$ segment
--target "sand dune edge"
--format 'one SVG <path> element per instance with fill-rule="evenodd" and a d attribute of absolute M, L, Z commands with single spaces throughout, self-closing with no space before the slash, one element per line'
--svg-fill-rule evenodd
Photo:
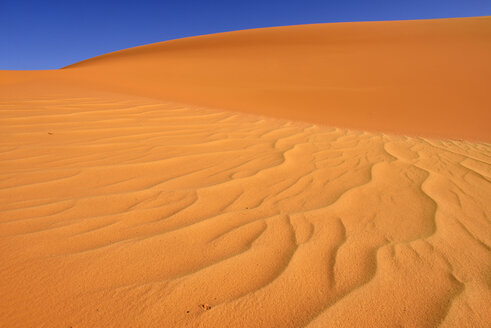
<path fill-rule="evenodd" d="M 20 72 L 16 76 L 11 72 L 0 71 L 0 87 L 3 80 L 36 79 L 42 84 L 55 84 L 148 97 L 160 100 L 267 116 L 365 131 L 385 132 L 404 135 L 459 139 L 490 142 L 491 97 L 488 91 L 491 79 L 491 16 L 483 17 L 404 21 L 316 24 L 239 31 L 174 40 L 124 50 L 89 59 L 60 70 L 39 72 Z"/>

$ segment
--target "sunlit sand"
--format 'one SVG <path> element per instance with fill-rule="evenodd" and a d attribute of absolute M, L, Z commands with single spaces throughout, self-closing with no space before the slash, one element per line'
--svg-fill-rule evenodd
<path fill-rule="evenodd" d="M 486 327 L 490 326 L 491 215 L 491 96 L 491 18 L 478 18 L 397 22 L 324 24 L 243 31 L 178 40 L 125 50 L 85 61 L 61 70 L 24 72 L 0 71 L 0 327 Z"/>

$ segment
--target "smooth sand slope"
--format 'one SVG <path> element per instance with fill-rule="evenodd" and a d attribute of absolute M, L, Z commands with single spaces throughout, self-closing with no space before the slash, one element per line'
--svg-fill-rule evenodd
<path fill-rule="evenodd" d="M 21 80 L 37 79 L 47 83 L 75 85 L 196 105 L 341 127 L 419 136 L 442 137 L 490 142 L 491 100 L 491 17 L 407 21 L 319 24 L 250 30 L 195 37 L 159 43 L 120 51 L 93 58 L 70 66 L 62 70 L 38 72 L 13 72 L 16 76 L 0 74 L 0 85 Z"/>
<path fill-rule="evenodd" d="M 479 37 L 489 37 L 490 18 L 382 23 L 334 24 L 246 31 L 162 43 L 111 54 L 56 71 L 0 73 L 0 327 L 490 327 L 489 307 L 491 303 L 491 153 L 489 121 L 485 121 L 490 108 L 484 84 L 490 80 L 488 60 L 483 57 L 490 49 Z M 414 62 L 401 50 L 369 64 L 350 66 L 370 48 L 374 56 L 399 46 L 413 52 Z M 468 47 L 448 52 L 447 61 L 435 59 L 452 45 L 468 42 Z M 434 49 L 433 71 L 420 51 Z M 354 86 L 386 81 L 382 91 Z M 397 136 L 386 131 L 437 136 L 441 138 Z M 326 38 L 337 40 L 333 46 L 313 43 Z M 256 52 L 241 44 L 256 39 Z M 346 84 L 328 90 L 328 84 L 344 80 Z M 381 39 L 366 38 L 374 28 Z M 334 75 L 323 80 L 324 73 L 336 68 Z M 286 61 L 299 65 L 284 70 Z M 401 62 L 415 64 L 402 71 Z M 302 37 L 311 32 L 313 40 Z M 250 58 L 248 67 L 240 66 Z"/>

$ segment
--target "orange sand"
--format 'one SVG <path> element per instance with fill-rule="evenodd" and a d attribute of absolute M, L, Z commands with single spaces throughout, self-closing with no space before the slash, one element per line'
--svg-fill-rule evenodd
<path fill-rule="evenodd" d="M 491 101 L 491 17 L 476 18 L 388 22 L 325 24 L 250 30 L 176 40 L 116 52 L 75 64 L 68 69 L 57 72 L 52 81 L 82 85 L 100 89 L 179 102 L 348 128 L 405 134 L 490 141 Z"/>
<path fill-rule="evenodd" d="M 488 327 L 491 323 L 490 309 L 491 237 L 491 144 L 454 139 L 490 141 L 491 18 L 464 19 L 311 25 L 235 32 L 178 40 L 121 51 L 85 61 L 61 70 L 30 72 L 0 71 L 0 327 Z"/>

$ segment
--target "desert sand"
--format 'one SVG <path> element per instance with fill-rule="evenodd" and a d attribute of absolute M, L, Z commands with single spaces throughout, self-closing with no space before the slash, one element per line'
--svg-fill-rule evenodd
<path fill-rule="evenodd" d="M 175 40 L 116 52 L 51 71 L 0 71 L 0 327 L 488 327 L 491 323 L 491 222 L 491 116 L 491 17 L 461 19 L 325 24 L 249 30 Z"/>

